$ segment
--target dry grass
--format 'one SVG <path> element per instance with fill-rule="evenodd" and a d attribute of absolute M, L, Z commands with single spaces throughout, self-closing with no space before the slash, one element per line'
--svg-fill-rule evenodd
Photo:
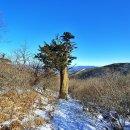
<path fill-rule="evenodd" d="M 37 84 L 33 84 L 36 79 L 35 78 L 33 70 L 24 66 L 14 64 L 0 63 L 0 123 L 2 123 L 8 120 L 14 119 L 17 120 L 22 121 L 25 117 L 26 115 L 30 114 L 30 110 L 32 115 L 34 114 L 32 109 L 36 109 L 32 107 L 36 102 L 41 100 L 41 97 L 47 97 L 48 99 L 48 103 L 52 103 L 51 104 L 55 103 L 55 101 L 51 96 L 52 93 L 48 95 L 45 92 L 46 89 L 50 89 L 56 91 L 57 89 L 57 81 L 58 83 L 57 77 L 55 77 L 48 75 L 47 78 L 45 74 L 40 72 L 38 75 L 38 80 Z M 39 125 L 43 123 L 42 119 L 38 118 L 38 119 L 33 120 L 33 125 Z M 34 88 L 38 89 L 39 85 L 42 91 L 42 95 L 41 95 L 35 91 L 34 92 Z M 47 104 L 41 104 L 42 105 L 38 104 L 39 108 L 37 109 L 40 109 L 45 110 L 45 106 L 46 108 Z"/>
<path fill-rule="evenodd" d="M 40 117 L 35 117 L 37 118 L 29 120 L 22 125 L 24 125 L 26 129 L 32 129 L 30 128 L 34 129 L 34 127 L 37 127 L 47 124 L 47 123 L 44 119 Z"/>
<path fill-rule="evenodd" d="M 30 71 L 25 68 L 23 68 L 17 65 L 15 65 L 4 63 L 0 63 L 0 89 L 6 89 L 13 90 L 17 91 L 25 89 L 24 90 L 30 89 L 28 88 L 32 87 L 30 85 L 30 83 L 33 79 L 33 78 Z"/>
<path fill-rule="evenodd" d="M 50 104 L 54 104 L 57 100 L 50 96 L 53 95 L 52 91 L 47 91 L 46 93 L 46 89 L 51 89 L 49 90 L 57 91 L 58 77 L 48 75 L 47 77 L 44 73 L 44 71 L 39 73 L 37 78 L 34 76 L 34 72 L 31 68 L 27 68 L 27 66 L 23 66 L 14 64 L 2 63 L 1 61 L 0 66 L 0 124 L 4 123 L 5 121 L 14 120 L 10 125 L 11 126 L 3 126 L 2 129 L 0 125 L 0 130 L 17 130 L 30 129 L 42 125 L 49 123 L 49 121 L 47 121 L 39 117 L 35 117 L 36 116 L 34 112 L 37 109 L 40 109 L 44 111 L 46 108 L 47 104 L 42 104 L 41 98 L 48 98 L 48 103 Z M 23 120 L 28 116 L 30 116 L 28 121 L 23 122 Z M 40 95 L 37 91 L 33 91 L 36 90 L 40 89 L 42 93 Z M 34 84 L 34 82 L 38 77 L 37 84 Z M 32 120 L 31 116 L 35 116 L 34 117 Z M 41 105 L 39 102 L 41 101 Z M 34 105 L 38 105 L 38 108 L 37 107 L 37 106 Z"/>
<path fill-rule="evenodd" d="M 32 69 L 28 67 L 14 64 L 15 65 L 11 64 L 3 63 L 1 61 L 0 66 L 0 91 L 5 90 L 13 90 L 19 93 L 23 91 L 32 90 L 30 89 L 36 90 L 37 88 L 43 93 L 47 90 L 45 89 L 50 89 L 54 91 L 58 91 L 59 89 L 59 77 L 57 77 L 54 73 L 50 72 L 51 73 L 45 73 L 44 70 L 40 71 L 37 72 L 37 76 L 35 76 L 35 71 Z"/>
<path fill-rule="evenodd" d="M 73 97 L 77 99 L 81 100 L 82 103 L 84 107 L 84 110 L 86 110 L 93 116 L 97 118 L 98 118 L 98 113 L 101 113 L 105 120 L 107 118 L 112 127 L 117 130 L 122 130 L 124 129 L 126 120 L 130 121 L 129 120 L 130 116 L 130 75 L 125 76 L 121 76 L 117 75 L 118 76 L 112 76 L 110 75 L 105 77 L 99 78 L 93 78 L 85 80 L 81 80 L 73 79 L 70 80 L 70 87 L 69 91 L 71 92 Z M 114 112 L 115 113 L 115 117 L 111 114 Z M 106 124 L 106 128 L 107 130 L 107 126 Z"/>
<path fill-rule="evenodd" d="M 45 89 L 49 89 L 53 91 L 58 92 L 59 90 L 59 77 L 56 76 L 52 77 L 47 77 L 43 76 L 42 78 L 42 75 L 39 79 L 39 84 L 38 84 L 40 87 L 41 92 L 43 93 L 47 90 Z"/>
<path fill-rule="evenodd" d="M 79 99 L 83 102 L 84 105 L 89 106 L 89 103 L 92 103 L 104 108 L 107 110 L 115 110 L 119 113 L 124 115 L 125 114 L 129 114 L 130 100 L 130 75 L 126 76 L 115 76 L 113 77 L 109 75 L 109 76 L 101 78 L 93 78 L 85 80 L 71 79 L 70 82 L 70 87 L 69 91 L 71 92 L 73 97 Z"/>
<path fill-rule="evenodd" d="M 40 99 L 40 97 L 37 93 L 32 91 L 24 93 L 18 94 L 17 93 L 13 91 L 10 91 L 6 93 L 0 95 L 0 122 L 1 123 L 7 120 L 12 119 L 17 119 L 22 120 L 24 117 L 28 112 L 36 100 Z"/>
<path fill-rule="evenodd" d="M 11 121 L 10 127 L 9 125 L 10 130 L 24 130 L 24 128 L 22 124 L 18 121 L 13 121 L 12 123 Z"/>
<path fill-rule="evenodd" d="M 46 122 L 43 118 L 42 118 L 38 117 L 34 119 L 34 125 L 37 126 L 41 126 L 47 123 Z"/>
<path fill-rule="evenodd" d="M 8 130 L 6 129 L 13 130 L 19 130 L 30 129 L 34 129 L 40 126 L 50 123 L 50 120 L 46 120 L 42 118 L 35 114 L 35 110 L 37 109 L 45 111 L 48 104 L 53 104 L 57 101 L 56 100 L 55 98 L 50 96 L 45 93 L 44 95 L 41 95 L 33 91 L 24 92 L 20 94 L 18 94 L 14 91 L 9 91 L 5 93 L 0 95 L 0 124 L 5 122 L 6 121 L 11 120 L 14 122 L 11 122 L 9 126 L 5 126 L 5 125 L 1 128 L 0 129 L 1 130 Z M 55 110 L 53 109 L 48 111 L 48 117 L 51 118 L 51 113 Z M 26 117 L 29 119 L 24 121 L 23 119 L 26 119 Z M 45 101 L 42 100 L 46 99 L 45 100 Z"/>

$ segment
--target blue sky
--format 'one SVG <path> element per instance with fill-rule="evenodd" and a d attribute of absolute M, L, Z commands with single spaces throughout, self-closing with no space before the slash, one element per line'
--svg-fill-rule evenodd
<path fill-rule="evenodd" d="M 38 45 L 43 45 L 43 41 L 50 42 L 54 38 L 57 33 L 61 34 L 66 31 L 68 31 L 75 35 L 75 41 L 77 44 L 77 49 L 74 53 L 75 56 L 77 56 L 77 60 L 74 61 L 73 64 L 77 63 L 77 65 L 95 65 L 100 66 L 113 63 L 122 62 L 130 62 L 130 0 L 0 0 L 0 12 L 2 20 L 3 20 L 6 27 L 0 33 L 2 37 L 0 44 L 0 51 L 3 52 L 8 53 L 15 49 L 20 47 L 26 41 L 30 50 L 34 53 L 37 52 Z"/>

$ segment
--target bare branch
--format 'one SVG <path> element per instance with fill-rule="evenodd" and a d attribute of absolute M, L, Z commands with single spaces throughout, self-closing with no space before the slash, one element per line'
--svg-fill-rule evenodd
<path fill-rule="evenodd" d="M 28 65 L 29 65 L 31 56 L 31 52 L 29 51 L 26 43 L 23 45 L 22 45 L 20 49 L 17 49 L 13 51 L 14 55 L 13 57 L 14 59 L 13 58 L 14 63 L 20 65 L 25 65 L 23 66 Z"/>

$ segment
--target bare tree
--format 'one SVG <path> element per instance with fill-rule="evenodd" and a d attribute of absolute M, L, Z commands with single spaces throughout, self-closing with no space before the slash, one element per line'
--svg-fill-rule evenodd
<path fill-rule="evenodd" d="M 13 62 L 16 64 L 26 66 L 24 65 L 29 65 L 31 57 L 31 53 L 28 49 L 26 42 L 25 43 L 25 44 L 20 47 L 22 48 L 14 50 L 13 53 L 14 53 L 13 56 Z"/>
<path fill-rule="evenodd" d="M 40 75 L 43 73 L 43 66 L 40 61 L 34 60 L 33 60 L 30 65 L 30 69 L 31 68 L 33 73 L 34 79 L 33 85 L 36 85 L 38 83 Z"/>

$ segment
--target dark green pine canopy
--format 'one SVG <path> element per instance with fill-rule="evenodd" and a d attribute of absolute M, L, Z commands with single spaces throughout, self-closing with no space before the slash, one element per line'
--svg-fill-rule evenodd
<path fill-rule="evenodd" d="M 75 44 L 75 42 L 70 42 L 72 41 L 70 40 L 75 38 L 72 34 L 68 32 L 64 32 L 62 36 L 58 37 L 57 35 L 56 38 L 52 40 L 50 44 L 49 44 L 45 42 L 45 45 L 43 47 L 39 46 L 39 49 L 40 53 L 38 53 L 35 57 L 37 58 L 44 63 L 45 67 L 53 69 L 59 70 L 59 71 L 63 69 L 72 63 L 72 59 L 73 60 L 77 58 L 71 55 L 71 54 L 76 47 Z"/>

